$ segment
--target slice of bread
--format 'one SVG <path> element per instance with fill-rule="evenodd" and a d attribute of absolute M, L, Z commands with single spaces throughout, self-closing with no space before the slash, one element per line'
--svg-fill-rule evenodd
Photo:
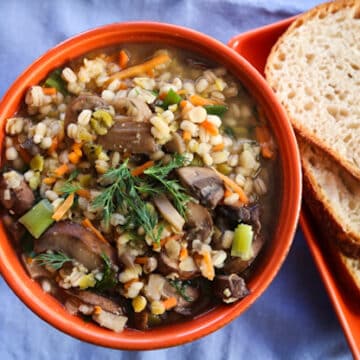
<path fill-rule="evenodd" d="M 331 238 L 336 240 L 340 249 L 348 256 L 355 258 L 360 258 L 360 182 L 331 159 L 326 153 L 316 146 L 309 143 L 300 137 L 298 137 L 298 142 L 300 150 L 303 171 L 304 191 L 304 200 L 316 218 L 319 226 L 325 228 L 327 234 L 331 234 Z"/>
<path fill-rule="evenodd" d="M 265 74 L 268 81 L 287 110 L 295 130 L 309 141 L 319 146 L 356 177 L 360 180 L 360 104 L 360 0 L 341 0 L 321 5 L 298 17 L 273 47 L 266 64 Z"/>

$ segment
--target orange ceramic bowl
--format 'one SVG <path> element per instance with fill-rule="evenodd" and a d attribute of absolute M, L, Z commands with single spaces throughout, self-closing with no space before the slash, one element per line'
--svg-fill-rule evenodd
<path fill-rule="evenodd" d="M 108 25 L 83 33 L 64 42 L 47 52 L 37 60 L 13 83 L 0 104 L 1 144 L 4 136 L 4 124 L 6 119 L 16 113 L 29 86 L 39 83 L 51 70 L 64 64 L 69 60 L 95 49 L 126 42 L 148 42 L 171 45 L 196 52 L 227 67 L 246 87 L 265 111 L 278 146 L 282 176 L 278 197 L 280 205 L 278 216 L 274 220 L 276 227 L 273 237 L 264 251 L 248 284 L 251 294 L 242 300 L 229 306 L 220 306 L 194 319 L 180 323 L 161 327 L 144 332 L 128 329 L 120 333 L 115 333 L 71 315 L 51 296 L 42 291 L 41 287 L 27 275 L 5 232 L 4 226 L 0 222 L 0 269 L 5 280 L 21 300 L 40 317 L 60 330 L 82 340 L 109 347 L 123 349 L 154 349 L 182 344 L 199 338 L 224 326 L 245 311 L 265 290 L 274 278 L 285 258 L 292 242 L 299 215 L 301 194 L 301 175 L 299 155 L 293 131 L 283 109 L 262 77 L 247 61 L 225 45 L 203 34 L 184 28 L 167 24 L 144 22 L 134 22 Z"/>

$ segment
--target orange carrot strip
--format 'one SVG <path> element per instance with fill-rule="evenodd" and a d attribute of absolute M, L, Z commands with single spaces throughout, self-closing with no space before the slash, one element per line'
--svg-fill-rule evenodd
<path fill-rule="evenodd" d="M 56 222 L 57 221 L 61 220 L 68 210 L 72 207 L 74 200 L 74 193 L 71 193 L 57 209 L 52 216 L 52 220 L 53 218 Z"/>
<path fill-rule="evenodd" d="M 59 144 L 59 142 L 60 142 L 58 137 L 56 136 L 52 138 L 52 142 L 51 146 L 50 146 L 47 151 L 49 155 L 50 154 L 51 154 L 55 152 Z"/>
<path fill-rule="evenodd" d="M 72 146 L 72 148 L 73 152 L 74 152 L 79 156 L 81 157 L 82 155 L 82 150 L 81 152 L 82 144 L 82 143 L 73 142 L 75 143 Z"/>
<path fill-rule="evenodd" d="M 181 100 L 180 102 L 180 106 L 182 109 L 186 107 L 188 103 L 189 102 L 185 100 Z"/>
<path fill-rule="evenodd" d="M 93 314 L 98 315 L 102 312 L 102 308 L 101 307 L 96 305 L 97 306 L 94 306 Z"/>
<path fill-rule="evenodd" d="M 167 94 L 168 93 L 162 92 L 164 93 L 160 93 L 158 96 L 160 100 L 164 100 L 166 98 Z"/>
<path fill-rule="evenodd" d="M 179 260 L 181 261 L 185 259 L 188 255 L 188 251 L 187 248 L 183 247 L 184 248 L 181 248 L 179 256 Z"/>
<path fill-rule="evenodd" d="M 69 168 L 67 164 L 63 164 L 60 166 L 56 169 L 55 168 L 54 174 L 59 177 L 63 176 L 65 174 L 69 171 Z"/>
<path fill-rule="evenodd" d="M 214 267 L 212 261 L 210 254 L 211 253 L 207 251 L 203 253 L 202 252 L 203 259 L 203 263 L 205 267 L 204 272 L 205 277 L 209 279 L 209 280 L 213 280 L 215 275 Z"/>
<path fill-rule="evenodd" d="M 125 69 L 111 76 L 107 82 L 108 83 L 112 82 L 115 78 L 121 80 L 126 78 L 130 78 L 146 73 L 154 68 L 159 65 L 166 63 L 170 61 L 170 57 L 166 54 L 161 54 L 147 61 L 142 64 L 136 65 Z"/>
<path fill-rule="evenodd" d="M 140 257 L 142 256 L 137 257 L 134 261 L 137 265 L 138 264 L 144 265 L 147 264 L 148 260 L 148 257 L 144 256 Z"/>
<path fill-rule="evenodd" d="M 125 52 L 127 51 L 121 50 L 119 54 L 119 65 L 121 69 L 123 69 L 127 67 L 129 61 L 129 57 L 127 53 Z"/>
<path fill-rule="evenodd" d="M 47 95 L 56 95 L 57 91 L 57 89 L 52 87 L 43 87 L 42 89 L 44 94 Z"/>
<path fill-rule="evenodd" d="M 130 288 L 131 284 L 138 281 L 140 279 L 136 278 L 134 279 L 132 279 L 128 281 L 125 283 L 124 282 L 124 286 L 125 290 L 128 290 Z"/>
<path fill-rule="evenodd" d="M 134 176 L 138 176 L 142 174 L 145 170 L 154 165 L 154 161 L 150 160 L 139 166 L 135 168 L 131 171 L 131 174 Z"/>
<path fill-rule="evenodd" d="M 162 246 L 164 246 L 168 241 L 173 240 L 177 240 L 181 238 L 181 235 L 177 234 L 176 234 L 163 238 L 165 239 L 161 239 L 160 244 Z"/>
<path fill-rule="evenodd" d="M 217 101 L 205 98 L 199 95 L 194 94 L 190 96 L 190 102 L 195 106 L 200 106 L 211 105 L 220 104 Z"/>
<path fill-rule="evenodd" d="M 224 148 L 224 143 L 220 143 L 220 144 L 215 145 L 212 147 L 212 151 L 216 152 L 218 151 L 222 151 Z"/>
<path fill-rule="evenodd" d="M 226 198 L 227 197 L 231 196 L 233 193 L 228 187 L 225 187 L 224 197 Z"/>
<path fill-rule="evenodd" d="M 219 172 L 214 168 L 213 169 L 217 174 L 232 191 L 236 192 L 239 196 L 239 200 L 243 203 L 247 204 L 249 200 L 247 196 L 241 187 L 237 184 L 231 179 L 225 175 Z"/>
<path fill-rule="evenodd" d="M 124 90 L 128 89 L 128 86 L 125 84 L 127 83 L 121 82 L 119 88 L 120 90 Z"/>
<path fill-rule="evenodd" d="M 49 185 L 55 184 L 54 183 L 58 180 L 55 177 L 47 177 L 43 179 L 43 183 Z"/>
<path fill-rule="evenodd" d="M 260 145 L 261 149 L 262 156 L 265 158 L 273 158 L 274 154 L 274 152 L 272 148 L 272 140 L 271 135 L 268 128 L 265 126 L 259 126 L 255 128 L 255 134 L 256 138 Z"/>
<path fill-rule="evenodd" d="M 108 242 L 104 236 L 103 236 L 99 230 L 97 230 L 88 218 L 86 218 L 82 221 L 82 225 L 87 228 L 91 231 L 97 236 L 99 240 L 103 241 L 104 243 L 108 243 Z"/>
<path fill-rule="evenodd" d="M 191 137 L 191 133 L 189 131 L 185 130 L 184 130 L 182 134 L 183 140 L 186 141 L 190 141 L 192 136 Z"/>
<path fill-rule="evenodd" d="M 215 136 L 219 134 L 219 131 L 217 127 L 212 123 L 206 120 L 201 123 L 200 122 L 200 126 L 204 128 L 210 135 Z"/>
<path fill-rule="evenodd" d="M 166 310 L 168 310 L 175 307 L 177 304 L 177 299 L 174 297 L 170 297 L 167 299 L 162 301 L 163 304 Z"/>
<path fill-rule="evenodd" d="M 89 190 L 85 189 L 78 189 L 77 191 L 76 189 L 76 194 L 79 196 L 84 198 L 88 200 L 91 200 L 91 194 Z"/>
<path fill-rule="evenodd" d="M 69 160 L 72 164 L 76 164 L 79 163 L 81 157 L 76 153 L 73 151 L 68 154 L 68 158 Z"/>

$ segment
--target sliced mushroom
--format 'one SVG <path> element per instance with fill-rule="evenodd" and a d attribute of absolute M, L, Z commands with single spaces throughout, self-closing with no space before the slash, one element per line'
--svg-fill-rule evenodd
<path fill-rule="evenodd" d="M 133 97 L 126 98 L 122 98 L 118 97 L 111 103 L 114 107 L 120 114 L 132 117 L 135 122 L 147 122 L 150 118 L 152 114 L 151 110 L 145 102 L 139 98 Z"/>
<path fill-rule="evenodd" d="M 169 141 L 164 145 L 166 150 L 171 153 L 175 153 L 182 154 L 186 151 L 186 147 L 185 143 L 183 139 L 179 133 L 175 132 L 173 135 L 172 139 Z"/>
<path fill-rule="evenodd" d="M 243 278 L 242 278 L 236 274 L 232 274 L 228 275 L 217 275 L 214 280 L 213 289 L 214 295 L 221 299 L 224 303 L 231 303 L 243 298 L 249 294 L 249 291 Z"/>
<path fill-rule="evenodd" d="M 245 223 L 253 226 L 254 233 L 259 233 L 261 229 L 260 216 L 260 209 L 257 204 L 252 206 L 241 206 L 221 205 L 217 206 L 216 211 L 216 223 L 220 229 L 225 230 L 232 230 L 240 223 Z"/>
<path fill-rule="evenodd" d="M 25 181 L 26 180 L 21 180 L 19 184 L 16 188 L 8 189 L 7 183 L 3 176 L 1 176 L 0 183 L 0 203 L 8 210 L 12 213 L 17 215 L 21 215 L 31 208 L 34 203 L 35 199 L 33 192 Z"/>
<path fill-rule="evenodd" d="M 211 215 L 207 209 L 201 205 L 194 202 L 188 202 L 186 209 L 186 226 L 188 229 L 188 239 L 198 239 L 204 242 L 208 239 L 212 232 L 213 228 L 213 223 Z"/>
<path fill-rule="evenodd" d="M 93 110 L 100 108 L 107 108 L 109 107 L 105 100 L 95 94 L 85 93 L 81 94 L 73 100 L 68 104 L 65 116 L 64 124 L 65 130 L 70 123 L 76 123 L 78 116 L 81 111 L 86 109 Z"/>
<path fill-rule="evenodd" d="M 98 306 L 102 309 L 111 313 L 118 315 L 125 314 L 122 308 L 119 304 L 112 300 L 106 297 L 97 294 L 90 291 L 82 290 L 68 290 L 67 293 L 72 296 L 79 300 L 83 303 L 94 306 Z"/>
<path fill-rule="evenodd" d="M 159 255 L 157 271 L 163 275 L 168 275 L 174 273 L 178 275 L 179 279 L 184 280 L 191 279 L 199 275 L 199 271 L 197 267 L 195 267 L 190 271 L 181 270 L 178 261 L 174 259 L 172 259 L 168 256 L 166 254 L 163 250 Z"/>
<path fill-rule="evenodd" d="M 247 268 L 248 268 L 255 259 L 261 250 L 265 242 L 263 237 L 259 234 L 256 234 L 252 244 L 253 254 L 253 256 L 248 260 L 244 260 L 239 257 L 233 257 L 229 258 L 227 262 L 225 264 L 223 269 L 225 273 L 229 274 L 234 273 L 240 274 L 241 273 Z"/>
<path fill-rule="evenodd" d="M 144 310 L 140 312 L 139 313 L 135 312 L 133 318 L 134 326 L 136 329 L 144 331 L 144 330 L 148 329 L 149 315 L 148 311 Z"/>
<path fill-rule="evenodd" d="M 21 223 L 17 221 L 11 216 L 7 213 L 5 213 L 0 215 L 3 223 L 7 232 L 11 238 L 14 244 L 18 246 L 20 245 L 20 242 L 25 233 L 26 232 L 24 227 Z"/>
<path fill-rule="evenodd" d="M 151 124 L 147 123 L 131 121 L 125 121 L 123 122 L 117 122 L 108 130 L 107 134 L 98 137 L 98 143 L 106 150 L 110 150 L 124 152 L 130 152 L 134 154 L 150 154 L 155 152 L 158 148 L 154 138 L 151 133 Z"/>
<path fill-rule="evenodd" d="M 185 221 L 184 219 L 179 213 L 168 199 L 164 194 L 161 194 L 154 197 L 153 201 L 156 207 L 159 211 L 163 218 L 168 222 L 179 232 L 181 232 L 183 228 Z"/>
<path fill-rule="evenodd" d="M 182 184 L 187 187 L 192 191 L 194 196 L 205 206 L 211 208 L 215 208 L 224 195 L 224 190 L 223 183 L 219 176 L 211 169 L 206 167 L 186 166 L 188 167 L 183 167 L 176 170 Z"/>
<path fill-rule="evenodd" d="M 114 263 L 115 259 L 115 250 L 108 244 L 102 241 L 92 232 L 81 225 L 68 221 L 62 221 L 57 223 L 47 230 L 40 238 L 35 241 L 35 252 L 40 253 L 49 250 L 58 251 L 62 251 L 70 257 L 78 261 L 90 270 L 102 267 L 103 263 L 102 254 L 107 255 Z"/>

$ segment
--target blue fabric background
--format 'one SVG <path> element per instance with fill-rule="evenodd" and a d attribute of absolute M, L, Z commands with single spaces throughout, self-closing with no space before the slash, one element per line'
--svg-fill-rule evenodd
<path fill-rule="evenodd" d="M 299 229 L 289 255 L 278 276 L 265 293 L 246 313 L 223 329 L 193 343 L 170 349 L 146 352 L 123 352 L 99 347 L 79 341 L 61 333 L 41 320 L 24 306 L 0 277 L 0 360 L 23 359 L 54 359 L 58 360 L 73 359 L 101 360 L 120 359 L 225 359 L 349 359 L 351 355 L 343 334 L 307 248 L 303 235 Z M 0 1 L 1 20 L 0 25 L 0 97 L 24 68 L 49 48 L 68 37 L 98 25 L 129 20 L 157 20 L 187 26 L 205 33 L 225 42 L 238 33 L 294 15 L 316 5 L 318 1 L 311 0 L 293 1 L 279 0 L 185 1 L 175 0 L 133 1 L 100 0 L 84 1 Z"/>

